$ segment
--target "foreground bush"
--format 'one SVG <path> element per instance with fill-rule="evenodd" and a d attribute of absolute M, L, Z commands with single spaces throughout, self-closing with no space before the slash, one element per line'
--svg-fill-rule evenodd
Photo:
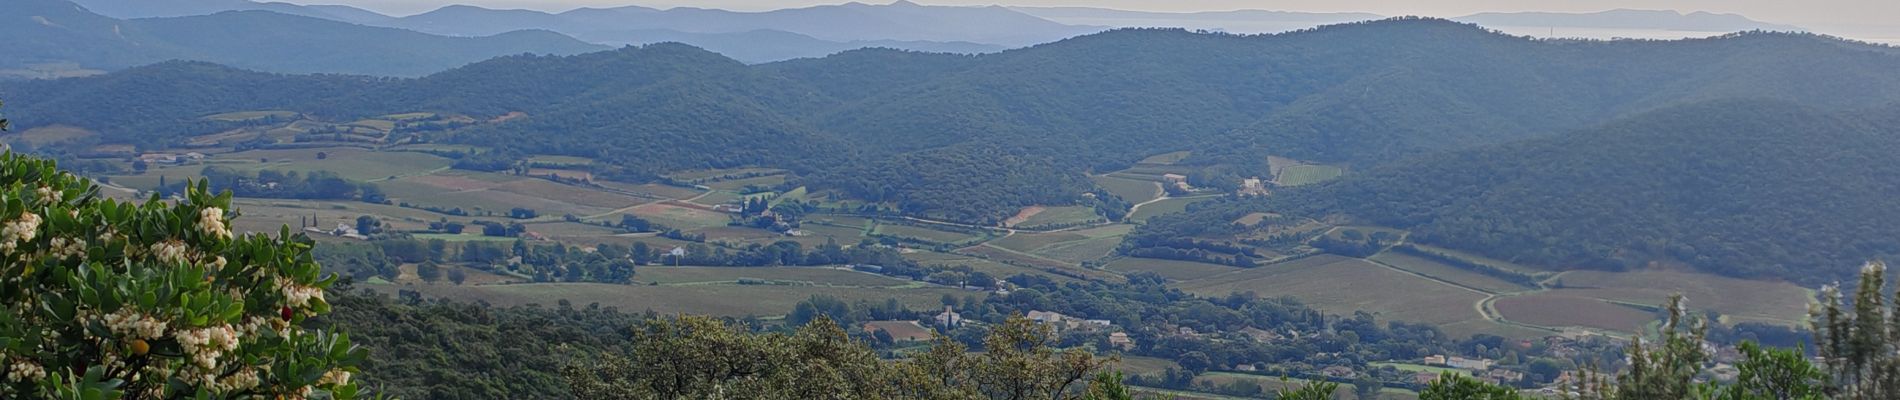
<path fill-rule="evenodd" d="M 349 377 L 366 355 L 340 334 L 299 329 L 302 320 L 329 311 L 322 292 L 332 281 L 321 277 L 310 253 L 312 241 L 284 230 L 279 236 L 233 234 L 230 228 L 229 195 L 213 196 L 201 185 L 190 188 L 179 200 L 130 203 L 100 198 L 96 184 L 55 168 L 54 162 L 10 154 L 0 155 L 0 357 L 6 368 L 0 380 L 0 398 L 114 399 L 197 398 L 354 398 L 358 390 Z"/>

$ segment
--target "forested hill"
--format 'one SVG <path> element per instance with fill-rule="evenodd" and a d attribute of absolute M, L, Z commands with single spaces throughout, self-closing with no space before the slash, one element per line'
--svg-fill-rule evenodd
<path fill-rule="evenodd" d="M 1892 202 L 1900 196 L 1899 130 L 1889 123 L 1871 123 L 1865 114 L 1838 115 L 1783 101 L 1717 101 L 1656 111 L 1593 129 L 1550 138 L 1433 156 L 1378 168 L 1314 189 L 1285 193 L 1275 201 L 1310 214 L 1343 213 L 1377 224 L 1414 230 L 1411 239 L 1538 265 L 1619 269 L 1643 266 L 1651 261 L 1681 262 L 1710 271 L 1739 276 L 1778 277 L 1814 284 L 1850 276 L 1861 260 L 1900 256 L 1900 210 Z M 1893 121 L 1892 111 L 1873 119 Z"/>
<path fill-rule="evenodd" d="M 1186 163 L 1202 170 L 1197 179 L 1234 184 L 1241 176 L 1264 175 L 1267 154 L 1364 168 L 1413 155 L 1499 143 L 1589 127 L 1627 115 L 1681 103 L 1733 98 L 1767 98 L 1833 111 L 1900 100 L 1900 56 L 1888 49 L 1799 34 L 1752 33 L 1688 41 L 1544 41 L 1512 37 L 1445 20 L 1402 18 L 1271 35 L 1244 36 L 1168 30 L 1118 30 L 1007 52 L 973 56 L 862 49 L 824 58 L 749 66 L 687 45 L 661 44 L 573 56 L 509 56 L 414 79 L 267 75 L 177 62 L 98 77 L 0 85 L 18 124 L 27 127 L 65 122 L 96 129 L 112 140 L 162 147 L 193 134 L 199 116 L 233 110 L 288 109 L 332 120 L 418 111 L 489 117 L 520 111 L 528 117 L 457 131 L 438 140 L 495 146 L 525 154 L 560 154 L 601 158 L 617 169 L 596 175 L 636 180 L 688 168 L 759 166 L 790 168 L 808 184 L 898 206 L 909 212 L 975 222 L 997 222 L 1025 205 L 1074 203 L 1091 185 L 1082 174 L 1117 170 L 1148 155 L 1178 150 L 1197 150 Z"/>

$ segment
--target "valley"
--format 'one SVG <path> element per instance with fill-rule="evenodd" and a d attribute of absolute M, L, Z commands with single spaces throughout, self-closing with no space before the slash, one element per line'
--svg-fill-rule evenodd
<path fill-rule="evenodd" d="M 420 44 L 445 50 L 396 74 L 287 74 L 239 59 L 153 61 L 233 43 L 203 35 L 266 11 L 120 20 L 35 0 L 36 11 L 126 30 L 152 46 L 110 53 L 125 69 L 0 81 L 10 129 L 0 133 L 17 190 L 0 203 L 16 214 L 0 256 L 51 257 L 20 273 L 67 285 L 68 258 L 145 257 L 176 267 L 173 286 L 248 284 L 305 308 L 227 300 L 224 313 L 278 319 L 363 333 L 367 348 L 400 355 L 359 369 L 394 394 L 419 398 L 609 398 L 624 383 L 671 350 L 708 344 L 735 357 L 853 367 L 841 385 L 869 391 L 899 371 L 1007 370 L 966 365 L 1073 361 L 1074 380 L 1196 399 L 1253 398 L 1337 384 L 1336 398 L 1418 399 L 1451 377 L 1551 396 L 1572 390 L 1578 372 L 1645 367 L 1627 352 L 1663 336 L 1671 351 L 1706 352 L 1709 383 L 1758 356 L 1744 342 L 1795 350 L 1817 342 L 1809 303 L 1838 298 L 1838 281 L 1877 278 L 1886 270 L 1862 262 L 1900 255 L 1899 181 L 1900 55 L 1893 48 L 1807 33 L 1757 31 L 1670 41 L 1534 39 L 1449 20 L 1408 16 L 1259 35 L 1175 29 L 1117 29 L 1071 37 L 1081 28 L 1038 20 L 1015 21 L 1055 39 L 887 28 L 913 43 L 972 37 L 1033 46 L 963 55 L 880 48 L 766 62 L 676 42 L 518 54 L 506 46 L 455 47 L 539 34 L 515 28 L 593 29 L 594 17 L 679 16 L 692 10 L 584 9 L 558 14 L 459 7 L 358 25 L 288 19 L 362 37 L 403 36 L 380 53 Z M 1075 9 L 953 8 L 955 22 L 1034 12 L 1082 18 L 1189 18 Z M 136 221 L 71 238 L 35 238 L 42 212 L 52 230 L 91 229 L 79 213 L 53 214 L 68 199 L 100 217 Z M 254 280 L 225 258 L 273 256 L 307 283 Z M 711 18 L 832 33 L 816 40 L 855 43 L 849 27 L 813 27 L 753 14 L 706 11 Z M 903 3 L 806 9 L 922 13 L 940 7 Z M 173 351 L 179 340 L 152 336 L 108 351 Z M 105 242 L 131 230 L 137 246 L 86 252 L 85 240 Z M 76 181 L 68 193 L 27 182 L 47 176 Z M 189 240 L 208 250 L 173 251 Z M 256 253 L 213 254 L 249 245 Z"/>

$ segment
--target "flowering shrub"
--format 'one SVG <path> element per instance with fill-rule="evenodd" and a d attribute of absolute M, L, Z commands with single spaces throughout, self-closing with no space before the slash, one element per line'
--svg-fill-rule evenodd
<path fill-rule="evenodd" d="M 329 311 L 322 292 L 335 279 L 321 277 L 318 265 L 312 261 L 310 240 L 285 228 L 279 235 L 233 235 L 230 226 L 230 194 L 210 195 L 202 183 L 190 188 L 180 200 L 131 203 L 99 198 L 98 187 L 86 179 L 57 170 L 53 162 L 9 154 L 0 155 L 0 343 L 0 398 L 111 399 L 226 398 L 355 398 L 358 389 L 349 379 L 366 354 L 340 333 L 307 331 L 298 327 L 304 319 Z"/>

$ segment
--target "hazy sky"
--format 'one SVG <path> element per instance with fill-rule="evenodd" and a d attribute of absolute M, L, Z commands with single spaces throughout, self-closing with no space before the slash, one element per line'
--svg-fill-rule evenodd
<path fill-rule="evenodd" d="M 1900 0 L 1684 0 L 1662 1 L 1625 0 L 1214 0 L 912 0 L 922 4 L 953 5 L 1092 6 L 1136 10 L 1167 11 L 1195 11 L 1249 9 L 1299 11 L 1368 12 L 1386 15 L 1417 15 L 1451 17 L 1486 11 L 1536 11 L 1589 12 L 1620 8 L 1659 9 L 1737 13 L 1762 21 L 1806 26 L 1818 29 L 1828 26 L 1863 29 L 1876 28 L 1900 29 Z M 296 3 L 317 4 L 346 4 L 398 15 L 415 14 L 450 4 L 467 4 L 495 8 L 521 8 L 563 12 L 571 8 L 637 5 L 662 8 L 680 6 L 742 10 L 764 10 L 844 3 L 835 0 L 459 0 L 291 0 Z M 868 3 L 887 3 L 892 0 L 864 0 Z"/>

